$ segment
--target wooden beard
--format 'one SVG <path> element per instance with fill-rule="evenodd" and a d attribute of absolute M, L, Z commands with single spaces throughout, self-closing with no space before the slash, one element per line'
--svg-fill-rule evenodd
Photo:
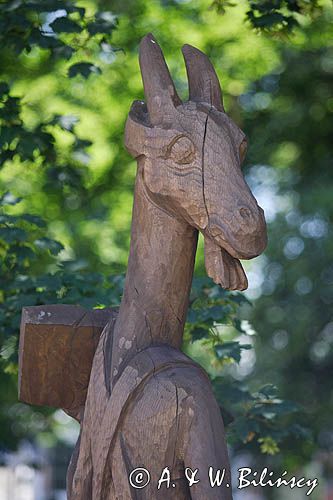
<path fill-rule="evenodd" d="M 204 239 L 204 251 L 206 272 L 210 278 L 212 278 L 215 283 L 220 285 L 227 290 L 245 290 L 249 286 L 245 272 L 239 259 L 233 257 L 225 250 L 219 246 L 211 239 L 205 236 Z"/>

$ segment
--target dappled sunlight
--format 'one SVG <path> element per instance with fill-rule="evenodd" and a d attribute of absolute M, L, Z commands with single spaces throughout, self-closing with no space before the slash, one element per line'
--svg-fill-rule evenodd
<path fill-rule="evenodd" d="M 274 468 L 319 475 L 321 484 L 310 498 L 327 500 L 333 474 L 332 379 L 333 353 L 333 239 L 332 231 L 333 209 L 332 140 L 333 12 L 330 0 L 286 2 L 278 12 L 265 10 L 272 2 L 225 2 L 221 0 L 115 0 L 108 5 L 92 0 L 55 4 L 36 0 L 34 12 L 15 14 L 21 0 L 0 6 L 0 16 L 7 15 L 0 34 L 2 42 L 0 96 L 0 282 L 0 499 L 6 490 L 6 500 L 44 500 L 65 498 L 65 472 L 80 426 L 60 409 L 28 406 L 17 401 L 17 358 L 20 317 L 22 306 L 67 302 L 89 308 L 120 304 L 128 256 L 136 164 L 125 149 L 123 141 L 125 123 L 132 101 L 144 98 L 138 59 L 138 44 L 143 35 L 152 31 L 163 50 L 180 97 L 188 100 L 188 85 L 181 48 L 184 43 L 193 44 L 210 56 L 221 82 L 226 111 L 248 137 L 248 150 L 242 167 L 247 183 L 265 213 L 268 231 L 268 244 L 264 254 L 250 261 L 242 261 L 250 285 L 245 293 L 228 292 L 214 285 L 205 272 L 203 239 L 200 234 L 183 350 L 208 371 L 225 421 L 234 465 L 270 464 Z M 252 488 L 235 494 L 235 499 L 268 500 L 262 488 Z M 296 491 L 289 492 L 274 491 L 274 500 L 298 498 Z"/>

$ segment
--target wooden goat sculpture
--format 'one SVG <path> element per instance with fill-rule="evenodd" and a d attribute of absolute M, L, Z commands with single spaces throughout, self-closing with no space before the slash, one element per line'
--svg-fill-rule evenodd
<path fill-rule="evenodd" d="M 180 351 L 187 310 L 199 230 L 203 234 L 205 242 L 205 262 L 208 275 L 225 288 L 242 290 L 247 287 L 246 277 L 238 259 L 250 259 L 260 254 L 266 246 L 266 227 L 263 213 L 245 182 L 240 168 L 246 149 L 245 135 L 224 112 L 221 89 L 214 68 L 203 53 L 187 44 L 183 48 L 189 84 L 189 102 L 182 103 L 176 91 L 160 48 L 152 35 L 147 35 L 140 44 L 140 63 L 146 102 L 134 101 L 126 124 L 125 143 L 128 150 L 137 160 L 138 166 L 135 189 L 130 253 L 124 292 L 118 315 L 113 312 L 100 337 L 93 361 L 86 401 L 73 398 L 70 404 L 59 397 L 59 405 L 81 422 L 81 434 L 68 471 L 68 496 L 70 500 L 162 499 L 232 499 L 231 480 L 222 418 L 206 373 Z M 22 320 L 20 367 L 23 371 L 28 341 L 27 325 L 34 320 Z M 208 467 L 225 470 L 222 486 L 213 488 L 208 479 Z M 143 475 L 136 486 L 130 480 L 132 471 L 143 467 L 150 472 L 150 482 L 144 486 Z M 199 482 L 190 485 L 186 471 L 198 469 Z M 157 488 L 163 470 L 167 467 L 171 478 L 171 488 L 166 481 Z M 32 401 L 34 397 L 26 398 L 21 388 L 21 399 Z"/>

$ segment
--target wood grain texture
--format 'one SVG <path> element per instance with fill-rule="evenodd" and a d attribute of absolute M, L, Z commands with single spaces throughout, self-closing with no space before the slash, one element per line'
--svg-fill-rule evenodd
<path fill-rule="evenodd" d="M 206 271 L 216 283 L 229 290 L 244 290 L 248 282 L 239 260 L 253 258 L 264 250 L 267 241 L 264 215 L 245 181 L 241 171 L 241 165 L 246 148 L 246 139 L 243 133 L 224 111 L 221 88 L 213 66 L 203 53 L 191 46 L 184 46 L 183 51 L 189 82 L 189 102 L 181 103 L 161 50 L 153 36 L 149 34 L 141 41 L 139 59 L 146 101 L 135 101 L 130 110 L 125 131 L 125 145 L 138 164 L 134 197 L 130 252 L 123 296 L 117 318 L 111 315 L 99 338 L 92 364 L 89 384 L 84 407 L 80 410 L 81 433 L 68 470 L 67 487 L 69 500 L 192 499 L 232 499 L 230 471 L 223 422 L 208 377 L 202 369 L 180 351 L 187 312 L 199 231 L 204 235 Z M 129 482 L 129 475 L 136 467 L 144 467 L 150 471 L 151 481 L 144 489 L 134 489 Z M 208 479 L 208 467 L 225 470 L 225 477 L 221 486 L 212 488 Z M 175 487 L 157 489 L 157 483 L 165 466 L 169 469 Z M 185 475 L 185 468 L 199 469 L 200 482 L 190 488 Z M 81 359 L 91 359 L 91 333 L 88 341 L 82 334 L 80 350 L 90 350 Z M 31 341 L 23 328 L 22 341 L 25 346 Z M 67 350 L 66 343 L 60 342 L 59 351 Z M 21 379 L 30 376 L 26 369 Z"/>
<path fill-rule="evenodd" d="M 211 390 L 210 381 L 202 369 L 180 351 L 167 346 L 155 346 L 143 350 L 130 360 L 114 387 L 111 398 L 97 401 L 98 384 L 90 384 L 82 429 L 80 452 L 75 468 L 75 473 L 69 488 L 69 497 L 73 499 L 94 498 L 99 499 L 134 498 L 135 489 L 131 488 L 128 479 L 130 472 L 136 467 L 145 466 L 151 474 L 151 484 L 140 493 L 140 498 L 150 499 L 159 498 L 184 498 L 231 499 L 231 491 L 225 484 L 230 484 L 230 473 L 221 414 Z M 189 490 L 184 472 L 184 467 L 199 468 L 205 475 L 209 466 L 227 469 L 224 487 L 213 490 L 206 479 Z M 176 488 L 169 492 L 165 487 L 157 491 L 158 480 L 164 467 L 168 467 Z M 93 372 L 101 373 L 99 362 L 95 361 L 102 353 L 98 350 L 95 357 Z M 97 434 L 93 432 L 93 428 L 100 430 Z"/>
<path fill-rule="evenodd" d="M 196 48 L 186 44 L 182 47 L 185 62 L 189 85 L 189 99 L 194 102 L 205 102 L 213 106 L 219 111 L 225 112 L 224 111 L 222 92 L 219 81 L 213 66 L 205 54 Z"/>
<path fill-rule="evenodd" d="M 73 409 L 82 407 L 85 403 L 93 358 L 102 330 L 110 319 L 116 317 L 117 309 L 86 310 L 80 306 L 58 305 L 50 305 L 25 307 L 22 312 L 19 352 L 19 400 L 29 404 L 50 406 L 58 408 Z"/>

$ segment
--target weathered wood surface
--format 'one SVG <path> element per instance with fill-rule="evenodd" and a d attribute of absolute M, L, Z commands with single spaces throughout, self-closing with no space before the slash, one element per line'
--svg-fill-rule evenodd
<path fill-rule="evenodd" d="M 54 305 L 32 306 L 23 308 L 20 333 L 19 358 L 19 399 L 28 404 L 48 406 L 67 409 L 80 407 L 84 406 L 86 397 L 93 359 L 101 333 L 108 321 L 116 318 L 117 310 L 109 308 L 105 309 L 87 310 L 79 306 L 65 305 Z"/>
<path fill-rule="evenodd" d="M 136 498 L 134 489 L 130 487 L 128 479 L 130 472 L 137 467 L 144 466 L 150 471 L 151 481 L 138 497 L 148 499 L 163 498 L 190 499 L 231 498 L 230 489 L 226 485 L 231 484 L 227 453 L 224 437 L 224 429 L 219 408 L 212 393 L 209 379 L 200 367 L 178 350 L 167 346 L 156 346 L 145 349 L 131 359 L 113 389 L 112 397 L 107 398 L 105 394 L 93 389 L 101 386 L 103 355 L 99 349 L 94 359 L 93 376 L 90 385 L 82 430 L 78 463 L 72 464 L 75 474 L 69 485 L 69 497 L 75 499 L 93 498 L 100 499 Z M 189 490 L 184 473 L 184 464 L 189 467 L 198 468 L 206 475 L 209 467 L 226 468 L 225 484 L 214 492 L 206 479 Z M 169 468 L 172 481 L 177 486 L 168 490 L 165 485 L 157 491 L 158 481 L 165 466 Z M 100 429 L 97 434 L 91 432 L 92 428 Z"/>
<path fill-rule="evenodd" d="M 114 326 L 110 322 L 103 330 L 94 356 L 86 401 L 81 423 L 81 434 L 69 467 L 67 480 L 69 500 L 164 499 L 232 499 L 230 472 L 222 418 L 207 377 L 201 368 L 180 352 L 189 299 L 199 230 L 203 234 L 205 242 L 205 261 L 207 274 L 226 289 L 241 290 L 247 288 L 247 280 L 239 259 L 250 259 L 261 253 L 266 246 L 266 229 L 264 216 L 243 177 L 241 167 L 246 148 L 246 139 L 243 133 L 224 111 L 221 88 L 215 71 L 205 54 L 186 44 L 183 51 L 189 83 L 189 101 L 181 103 L 160 48 L 152 35 L 146 35 L 140 45 L 140 65 L 146 101 L 135 101 L 130 111 L 125 130 L 125 145 L 138 164 L 134 198 L 130 253 L 123 297 Z M 137 467 L 144 467 L 151 472 L 151 483 L 142 489 L 135 489 L 129 485 L 129 473 Z M 207 475 L 208 466 L 225 470 L 225 479 L 219 488 L 210 486 Z M 175 488 L 157 490 L 157 482 L 165 466 L 169 468 Z M 184 473 L 185 467 L 199 468 L 201 481 L 189 489 Z"/>

